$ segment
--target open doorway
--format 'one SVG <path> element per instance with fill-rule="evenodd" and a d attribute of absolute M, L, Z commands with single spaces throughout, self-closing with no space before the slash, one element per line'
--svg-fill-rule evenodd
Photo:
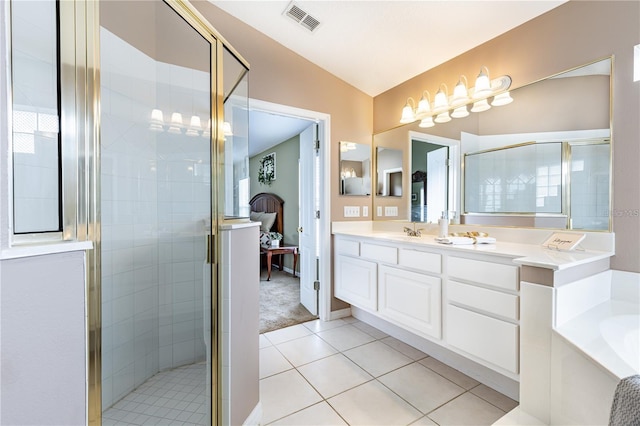
<path fill-rule="evenodd" d="M 454 220 L 459 212 L 459 195 L 460 191 L 459 172 L 459 141 L 451 139 L 415 132 L 410 132 L 411 150 L 411 187 L 410 208 L 412 221 L 436 223 L 443 213 Z"/>
<path fill-rule="evenodd" d="M 250 188 L 253 216 L 265 210 L 275 211 L 281 208 L 280 216 L 269 230 L 262 228 L 260 297 L 261 301 L 260 332 L 268 332 L 323 316 L 322 310 L 329 305 L 320 299 L 318 285 L 323 274 L 320 269 L 323 265 L 321 251 L 328 242 L 322 231 L 328 230 L 328 222 L 323 224 L 321 211 L 328 211 L 328 197 L 324 197 L 324 159 L 329 156 L 322 146 L 328 126 L 328 115 L 265 102 L 251 100 L 250 105 L 249 167 L 251 179 Z M 268 241 L 264 233 L 276 231 L 279 226 L 281 230 L 282 239 L 273 246 L 273 241 Z M 275 199 L 269 208 L 254 201 L 255 197 Z M 265 162 L 271 167 L 266 175 Z"/>

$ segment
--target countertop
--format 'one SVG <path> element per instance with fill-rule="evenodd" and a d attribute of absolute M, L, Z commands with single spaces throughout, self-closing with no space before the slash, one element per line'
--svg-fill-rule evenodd
<path fill-rule="evenodd" d="M 435 242 L 436 235 L 424 234 L 419 237 L 410 237 L 402 232 L 358 228 L 350 230 L 346 229 L 333 230 L 332 234 L 348 237 L 354 237 L 392 243 L 400 243 L 435 248 L 450 252 L 461 252 L 493 255 L 512 259 L 515 264 L 524 265 L 558 271 L 593 262 L 613 256 L 615 252 L 588 250 L 560 251 L 546 248 L 541 245 L 498 241 L 494 244 L 452 245 Z"/>

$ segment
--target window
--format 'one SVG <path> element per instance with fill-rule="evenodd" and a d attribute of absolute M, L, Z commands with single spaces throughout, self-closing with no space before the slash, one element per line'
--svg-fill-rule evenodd
<path fill-rule="evenodd" d="M 62 232 L 61 147 L 60 118 L 58 22 L 59 18 L 58 3 L 53 0 L 15 1 L 11 3 L 11 28 L 12 130 L 13 156 L 12 160 L 13 180 L 13 234 Z"/>

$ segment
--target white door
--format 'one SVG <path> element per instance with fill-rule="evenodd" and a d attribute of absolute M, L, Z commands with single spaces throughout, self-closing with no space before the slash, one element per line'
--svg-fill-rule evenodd
<path fill-rule="evenodd" d="M 312 315 L 318 315 L 318 293 L 314 285 L 318 278 L 318 257 L 316 246 L 318 235 L 318 220 L 316 214 L 319 208 L 318 150 L 316 149 L 317 131 L 317 124 L 314 123 L 300 134 L 299 190 L 300 207 L 299 212 L 299 252 L 300 274 L 300 302 Z"/>
<path fill-rule="evenodd" d="M 437 223 L 443 211 L 448 212 L 447 200 L 448 198 L 448 147 L 444 146 L 433 151 L 427 152 L 427 221 Z"/>

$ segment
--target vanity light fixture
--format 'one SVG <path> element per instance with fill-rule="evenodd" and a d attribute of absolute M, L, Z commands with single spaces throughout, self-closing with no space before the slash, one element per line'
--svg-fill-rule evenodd
<path fill-rule="evenodd" d="M 420 120 L 419 127 L 431 127 L 436 123 L 445 123 L 451 121 L 451 118 L 460 118 L 468 116 L 470 112 L 480 112 L 488 110 L 493 106 L 507 105 L 513 101 L 508 91 L 512 81 L 509 76 L 501 76 L 492 80 L 489 79 L 489 69 L 484 65 L 480 71 L 474 87 L 469 88 L 466 76 L 461 75 L 454 89 L 453 95 L 449 98 L 447 85 L 442 82 L 432 104 L 429 103 L 429 91 L 424 91 L 417 108 L 412 97 L 408 98 L 402 112 L 401 124 L 411 123 Z M 473 104 L 471 108 L 467 108 L 469 104 Z M 493 97 L 491 104 L 488 100 Z"/>
<path fill-rule="evenodd" d="M 416 119 L 422 119 L 428 115 L 431 111 L 430 102 L 430 96 L 429 91 L 425 90 L 422 95 L 417 108 L 415 114 Z"/>
<path fill-rule="evenodd" d="M 414 111 L 415 106 L 415 102 L 413 98 L 409 97 L 402 111 L 402 115 L 399 123 L 405 124 L 410 123 L 415 121 L 416 119 Z"/>
<path fill-rule="evenodd" d="M 451 117 L 449 115 L 448 89 L 445 83 L 442 83 L 438 91 L 435 96 L 434 103 L 434 111 L 440 111 L 434 120 L 437 123 L 445 123 L 451 121 Z M 444 86 L 445 91 L 442 90 L 442 86 Z"/>
<path fill-rule="evenodd" d="M 478 98 L 487 97 L 492 95 L 491 84 L 489 77 L 489 72 L 487 66 L 482 66 L 479 74 L 476 79 L 474 90 L 473 98 Z"/>

